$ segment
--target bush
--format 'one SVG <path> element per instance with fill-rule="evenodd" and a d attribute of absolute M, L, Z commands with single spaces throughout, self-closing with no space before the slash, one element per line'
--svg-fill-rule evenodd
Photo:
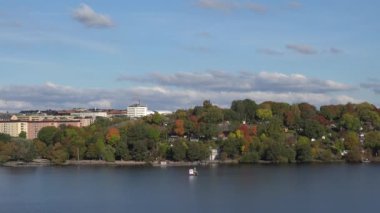
<path fill-rule="evenodd" d="M 260 158 L 258 153 L 256 152 L 247 152 L 249 153 L 245 153 L 240 159 L 239 162 L 242 163 L 254 163 L 258 162 Z"/>
<path fill-rule="evenodd" d="M 66 149 L 59 143 L 58 143 L 51 147 L 50 154 L 50 159 L 53 163 L 57 164 L 61 164 L 65 163 L 68 158 L 68 154 L 69 155 Z"/>

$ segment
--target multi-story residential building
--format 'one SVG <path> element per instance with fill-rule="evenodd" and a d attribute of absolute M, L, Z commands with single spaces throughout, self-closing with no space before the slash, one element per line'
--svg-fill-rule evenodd
<path fill-rule="evenodd" d="M 148 110 L 147 106 L 139 104 L 134 104 L 127 107 L 127 116 L 131 118 L 135 118 L 147 116 L 148 114 Z"/>
<path fill-rule="evenodd" d="M 103 117 L 107 118 L 108 116 L 107 112 L 103 111 L 94 111 L 96 112 L 90 111 L 83 111 L 81 112 L 74 112 L 70 113 L 71 116 L 85 118 L 92 117 L 95 121 L 96 117 Z"/>
<path fill-rule="evenodd" d="M 3 133 L 8 134 L 13 137 L 18 137 L 22 131 L 23 132 L 28 133 L 28 123 L 23 121 L 11 120 L 7 120 L 9 121 L 0 121 L 0 133 Z"/>
<path fill-rule="evenodd" d="M 37 138 L 38 132 L 44 127 L 51 126 L 58 127 L 62 125 L 72 126 L 79 127 L 83 127 L 91 125 L 94 121 L 93 118 L 75 118 L 72 116 L 63 117 L 65 116 L 47 116 L 43 115 L 39 116 L 35 115 L 29 116 L 13 116 L 9 119 L 4 121 L 0 121 L 0 133 L 8 134 L 13 137 L 18 137 L 21 132 L 25 132 L 27 136 L 27 139 L 32 139 Z"/>
<path fill-rule="evenodd" d="M 54 115 L 38 114 L 24 115 L 20 114 L 22 115 L 16 115 L 16 119 L 26 121 L 35 121 L 52 120 L 73 120 L 74 118 L 74 116 L 62 115 Z"/>
<path fill-rule="evenodd" d="M 42 128 L 50 126 L 58 127 L 62 125 L 69 126 L 81 127 L 81 123 L 80 120 L 68 120 L 64 121 L 50 120 L 45 120 L 43 121 L 31 121 L 27 122 L 28 126 L 27 137 L 28 139 L 32 139 L 37 138 L 38 134 L 38 133 Z"/>

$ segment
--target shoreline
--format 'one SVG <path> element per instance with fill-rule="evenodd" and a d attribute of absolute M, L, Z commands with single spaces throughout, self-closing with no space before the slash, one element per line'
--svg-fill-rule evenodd
<path fill-rule="evenodd" d="M 193 166 L 197 166 L 217 164 L 239 164 L 238 160 L 218 161 L 206 161 L 188 162 L 182 161 L 178 162 L 172 161 L 157 161 L 153 162 L 135 161 L 126 161 L 118 160 L 120 161 L 109 162 L 102 160 L 68 160 L 62 164 L 55 164 L 46 159 L 36 159 L 31 162 L 15 161 L 9 161 L 0 165 L 6 167 L 29 167 L 52 166 L 122 166 L 141 166 L 164 167 L 178 167 Z"/>
<path fill-rule="evenodd" d="M 157 161 L 153 162 L 135 161 L 122 161 L 122 160 L 111 162 L 107 162 L 103 160 L 68 160 L 62 164 L 55 164 L 50 161 L 46 159 L 36 159 L 30 162 L 16 161 L 11 161 L 3 163 L 0 166 L 7 167 L 42 167 L 46 166 L 50 167 L 59 166 L 112 166 L 117 167 L 140 166 L 163 167 L 186 167 L 197 166 L 220 165 L 258 165 L 296 165 L 319 164 L 352 164 L 346 162 L 343 160 L 337 160 L 328 162 L 316 161 L 305 163 L 293 162 L 295 163 L 279 163 L 267 161 L 260 161 L 253 163 L 241 163 L 237 160 L 226 160 L 222 161 L 218 160 L 210 161 L 202 161 L 190 162 L 182 161 L 178 162 L 172 161 Z M 356 163 L 359 164 L 375 164 L 380 163 L 378 160 L 373 160 L 375 161 Z"/>

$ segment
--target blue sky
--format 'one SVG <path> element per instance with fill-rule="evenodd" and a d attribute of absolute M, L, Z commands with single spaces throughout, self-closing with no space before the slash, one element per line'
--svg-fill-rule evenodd
<path fill-rule="evenodd" d="M 380 85 L 378 76 L 380 48 L 379 1 L 373 0 L 356 1 L 350 0 L 321 1 L 301 0 L 297 1 L 287 0 L 258 1 L 252 0 L 225 0 L 105 1 L 78 1 L 74 0 L 60 1 L 35 0 L 31 1 L 10 1 L 0 0 L 0 74 L 0 111 L 10 110 L 85 107 L 123 108 L 139 99 L 154 109 L 173 109 L 193 106 L 207 99 L 221 106 L 228 106 L 233 99 L 250 98 L 260 102 L 268 100 L 294 103 L 307 101 L 316 105 L 368 101 L 379 106 Z"/>

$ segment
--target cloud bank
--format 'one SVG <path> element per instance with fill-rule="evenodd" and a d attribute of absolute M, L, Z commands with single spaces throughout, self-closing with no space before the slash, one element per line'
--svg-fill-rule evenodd
<path fill-rule="evenodd" d="M 299 74 L 286 74 L 275 72 L 263 72 L 255 73 L 243 72 L 236 74 L 232 74 L 221 71 L 209 71 L 201 73 L 191 72 L 181 72 L 169 75 L 165 75 L 160 73 L 152 73 L 148 76 L 135 78 L 135 76 L 122 76 L 117 79 L 120 81 L 133 81 L 143 83 L 148 83 L 168 87 L 174 87 L 186 89 L 198 89 L 214 91 L 243 92 L 259 91 L 266 92 L 299 92 L 322 93 L 345 91 L 352 90 L 353 86 L 329 80 L 323 80 L 312 78 L 307 78 L 306 76 Z"/>
<path fill-rule="evenodd" d="M 147 76 L 120 76 L 118 82 L 127 84 L 132 82 L 138 86 L 116 89 L 106 89 L 78 88 L 55 84 L 50 82 L 40 85 L 31 85 L 27 86 L 13 85 L 0 87 L 0 111 L 15 111 L 29 109 L 64 109 L 77 107 L 118 108 L 122 109 L 139 100 L 146 104 L 153 110 L 174 110 L 180 108 L 186 108 L 201 104 L 203 100 L 209 99 L 214 103 L 223 107 L 229 107 L 232 100 L 249 98 L 258 102 L 269 101 L 276 101 L 292 103 L 307 102 L 317 105 L 336 103 L 359 102 L 361 101 L 342 93 L 354 90 L 352 86 L 334 81 L 311 78 L 298 74 L 287 74 L 272 72 L 249 73 L 245 72 L 234 74 L 218 71 L 209 71 L 204 73 L 188 72 L 182 72 L 166 75 L 159 73 L 153 73 Z"/>

